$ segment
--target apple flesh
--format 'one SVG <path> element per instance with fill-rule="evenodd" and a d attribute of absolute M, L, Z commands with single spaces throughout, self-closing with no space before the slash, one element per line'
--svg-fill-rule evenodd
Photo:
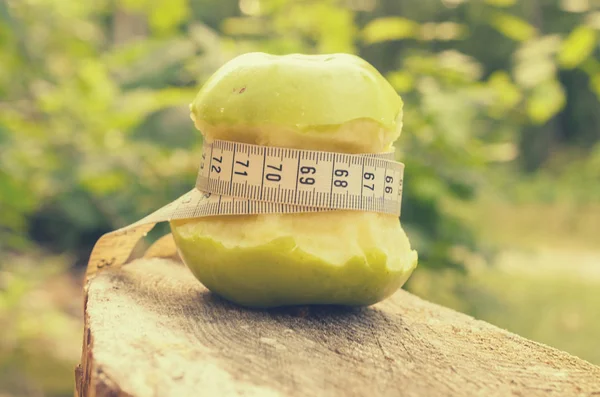
<path fill-rule="evenodd" d="M 375 303 L 392 294 L 407 280 L 417 263 L 417 254 L 412 249 L 396 217 L 384 214 L 344 211 L 331 211 L 320 213 L 248 215 L 211 217 L 172 222 L 173 235 L 181 256 L 197 278 L 210 290 L 234 302 L 250 307 L 268 307 L 299 304 L 325 304 L 366 305 Z"/>

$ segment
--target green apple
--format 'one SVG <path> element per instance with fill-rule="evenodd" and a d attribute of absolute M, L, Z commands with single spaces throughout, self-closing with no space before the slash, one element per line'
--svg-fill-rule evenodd
<path fill-rule="evenodd" d="M 386 298 L 402 286 L 417 265 L 417 253 L 412 249 L 397 217 L 387 214 L 351 211 L 326 211 L 316 213 L 219 216 L 172 221 L 171 228 L 180 256 L 198 279 L 211 291 L 241 305 L 255 307 L 307 304 L 369 305 Z M 390 150 L 402 129 L 402 101 L 387 81 L 367 62 L 355 56 L 343 54 L 274 56 L 258 52 L 237 57 L 223 66 L 206 82 L 190 106 L 192 118 L 207 142 L 217 139 L 272 146 L 354 153 L 375 153 Z"/>

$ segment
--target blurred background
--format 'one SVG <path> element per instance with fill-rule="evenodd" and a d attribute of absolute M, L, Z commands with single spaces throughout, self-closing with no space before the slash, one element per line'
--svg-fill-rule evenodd
<path fill-rule="evenodd" d="M 600 0 L 63 0 L 0 0 L 0 396 L 71 396 L 73 391 L 73 371 L 81 350 L 82 272 L 93 244 L 101 234 L 134 221 L 185 192 L 193 185 L 201 145 L 200 134 L 193 129 L 187 106 L 203 82 L 226 61 L 239 54 L 256 50 L 275 54 L 353 52 L 368 60 L 387 77 L 406 102 L 404 132 L 397 145 L 400 158 L 407 165 L 402 222 L 422 261 L 406 288 L 418 295 L 600 364 L 600 58 Z"/>

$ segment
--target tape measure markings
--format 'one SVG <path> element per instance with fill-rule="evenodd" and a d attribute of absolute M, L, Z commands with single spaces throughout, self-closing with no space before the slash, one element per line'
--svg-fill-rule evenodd
<path fill-rule="evenodd" d="M 326 208 L 335 202 L 342 206 L 350 205 L 352 209 L 392 212 L 393 206 L 399 208 L 401 196 L 392 192 L 400 190 L 403 168 L 402 164 L 389 160 L 391 153 L 386 153 L 380 156 L 370 156 L 269 147 L 261 155 L 250 145 L 220 141 L 215 141 L 204 148 L 203 158 L 210 156 L 209 169 L 202 167 L 197 180 L 197 189 L 208 190 L 218 194 L 260 201 L 274 201 L 290 205 L 313 206 Z M 358 205 L 351 199 L 346 199 L 335 190 L 346 189 L 349 185 L 360 186 L 360 197 Z M 338 168 L 340 163 L 348 164 L 347 168 Z M 236 171 L 236 165 L 242 166 L 244 171 Z M 257 153 L 244 156 L 236 156 L 240 153 Z M 293 186 L 290 180 L 291 175 L 295 175 Z M 249 146 L 251 150 L 243 150 Z"/>

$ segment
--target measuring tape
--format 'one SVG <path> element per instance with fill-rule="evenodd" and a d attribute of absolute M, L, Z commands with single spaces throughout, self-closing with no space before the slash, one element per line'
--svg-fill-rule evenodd
<path fill-rule="evenodd" d="M 216 140 L 203 146 L 202 157 L 195 188 L 177 199 L 135 223 L 104 235 L 99 239 L 92 250 L 86 274 L 87 282 L 100 270 L 123 265 L 128 260 L 135 245 L 159 222 L 219 215 L 233 215 L 316 212 L 335 210 L 351 210 L 386 213 L 399 216 L 401 203 L 404 165 L 393 160 L 393 152 L 373 154 L 351 154 L 261 146 L 228 141 Z"/>

